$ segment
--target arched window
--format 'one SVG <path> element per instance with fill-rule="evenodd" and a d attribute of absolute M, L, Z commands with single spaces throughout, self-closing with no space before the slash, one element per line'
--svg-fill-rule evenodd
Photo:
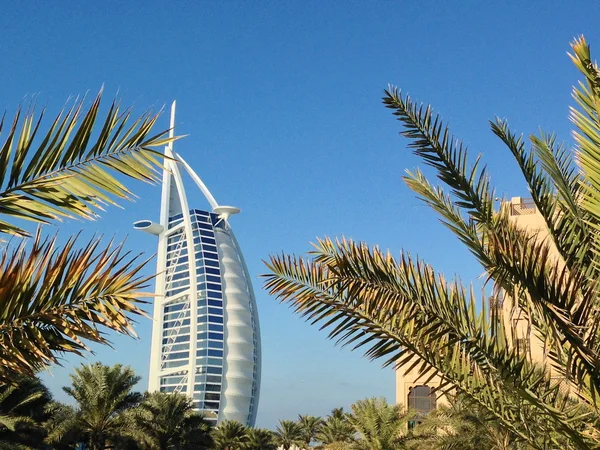
<path fill-rule="evenodd" d="M 426 385 L 411 387 L 408 394 L 408 408 L 422 414 L 426 414 L 436 409 L 436 396 L 432 388 Z"/>

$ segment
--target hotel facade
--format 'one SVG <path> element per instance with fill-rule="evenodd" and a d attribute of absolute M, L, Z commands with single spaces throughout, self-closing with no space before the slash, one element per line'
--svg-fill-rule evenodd
<path fill-rule="evenodd" d="M 249 274 L 239 245 L 229 222 L 231 216 L 240 212 L 238 208 L 219 205 L 199 177 L 183 159 L 174 152 L 171 143 L 165 150 L 160 221 L 142 220 L 135 223 L 134 227 L 158 237 L 156 292 L 154 304 L 149 381 L 149 391 L 185 394 L 193 400 L 195 410 L 204 413 L 214 425 L 226 420 L 235 420 L 252 427 L 255 423 L 260 391 L 261 363 L 260 329 L 256 302 Z M 202 193 L 211 208 L 198 209 L 196 202 Z M 186 195 L 184 175 L 191 179 L 195 188 Z M 171 131 L 174 127 L 174 104 L 171 119 Z"/>

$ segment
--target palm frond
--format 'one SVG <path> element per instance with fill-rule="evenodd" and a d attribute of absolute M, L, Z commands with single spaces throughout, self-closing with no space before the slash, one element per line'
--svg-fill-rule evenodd
<path fill-rule="evenodd" d="M 0 143 L 0 213 L 4 216 L 0 223 L 0 232 L 25 236 L 29 233 L 10 219 L 24 219 L 44 223 L 64 217 L 96 218 L 96 212 L 108 204 L 115 204 L 115 199 L 126 199 L 132 196 L 131 192 L 116 178 L 116 174 L 148 182 L 156 181 L 161 159 L 165 156 L 153 149 L 174 140 L 166 136 L 167 131 L 151 134 L 158 116 L 148 113 L 132 119 L 130 111 L 122 111 L 118 103 L 114 101 L 105 117 L 100 118 L 100 106 L 102 95 L 101 91 L 85 111 L 83 99 L 58 114 L 44 135 L 40 136 L 40 127 L 44 113 L 37 118 L 33 107 L 24 113 L 18 110 L 10 126 L 6 125 L 4 118 L 0 122 L 0 133 L 7 128 L 6 135 Z M 92 133 L 100 122 L 102 126 L 97 136 Z"/>
<path fill-rule="evenodd" d="M 504 119 L 491 122 L 492 131 L 508 148 L 518 164 L 545 225 L 525 225 L 505 201 L 498 210 L 494 209 L 495 193 L 480 155 L 469 164 L 466 147 L 450 133 L 448 126 L 427 106 L 420 106 L 394 86 L 386 89 L 383 101 L 403 125 L 402 135 L 408 138 L 415 154 L 434 171 L 446 189 L 432 185 L 418 169 L 408 173 L 404 180 L 416 194 L 439 214 L 443 223 L 465 244 L 482 266 L 495 294 L 508 300 L 512 307 L 505 319 L 499 311 L 487 311 L 485 297 L 480 299 L 458 280 L 449 281 L 422 262 L 405 254 L 398 260 L 376 248 L 344 240 L 321 239 L 310 257 L 271 256 L 265 286 L 309 321 L 329 330 L 329 337 L 342 344 L 365 349 L 366 356 L 406 370 L 441 377 L 440 391 L 456 390 L 481 407 L 506 429 L 498 436 L 500 441 L 511 435 L 535 448 L 596 448 L 600 439 L 600 418 L 597 413 L 600 395 L 600 232 L 600 69 L 591 59 L 589 47 L 583 37 L 574 41 L 572 60 L 586 78 L 572 93 L 578 107 L 570 108 L 576 146 L 574 165 L 571 151 L 550 134 L 530 136 L 531 148 L 527 149 L 523 137 L 513 133 Z M 512 344 L 511 318 L 515 313 L 526 320 L 533 334 L 543 342 L 544 360 L 538 365 Z M 478 301 L 484 306 L 477 312 Z"/>
<path fill-rule="evenodd" d="M 442 189 L 432 187 L 419 170 L 404 177 L 407 184 L 415 193 L 442 216 L 442 221 L 471 251 L 486 270 L 490 279 L 494 280 L 496 289 L 505 289 L 508 293 L 516 290 L 527 290 L 527 295 L 520 297 L 519 306 L 525 309 L 525 315 L 537 327 L 545 340 L 554 343 L 554 349 L 570 349 L 572 353 L 570 371 L 562 375 L 569 378 L 581 369 L 580 362 L 590 360 L 597 361 L 597 351 L 589 351 L 596 347 L 589 342 L 583 343 L 572 331 L 591 322 L 589 317 L 594 314 L 595 297 L 592 290 L 585 298 L 579 295 L 584 288 L 581 277 L 576 279 L 565 271 L 562 263 L 551 258 L 552 254 L 548 242 L 536 242 L 535 237 L 513 226 L 503 214 L 496 214 L 492 221 L 479 229 L 473 220 L 465 220 L 459 208 Z M 540 318 L 538 314 L 545 314 L 562 329 L 544 327 L 547 321 Z M 496 324 L 491 322 L 490 326 L 497 339 L 506 339 L 500 334 L 495 332 Z M 578 380 L 589 386 L 590 380 L 574 376 Z M 562 353 L 554 351 L 550 354 L 556 358 L 562 358 Z M 535 301 L 539 305 L 532 310 L 530 301 Z M 558 371 L 564 370 L 566 366 L 557 364 Z M 594 392 L 598 385 L 595 381 L 591 387 Z M 548 310 L 547 305 L 555 306 Z"/>
<path fill-rule="evenodd" d="M 225 420 L 212 430 L 212 436 L 216 450 L 241 450 L 245 448 L 249 442 L 249 438 L 246 427 L 242 424 L 234 420 Z"/>
<path fill-rule="evenodd" d="M 64 404 L 56 402 L 52 402 L 47 408 L 50 418 L 46 424 L 47 434 L 45 441 L 50 444 L 56 444 L 61 443 L 78 434 L 77 423 L 77 415 L 74 407 Z"/>
<path fill-rule="evenodd" d="M 439 374 L 442 378 L 441 391 L 451 385 L 470 396 L 524 439 L 533 440 L 519 420 L 521 407 L 508 393 L 515 392 L 553 417 L 555 424 L 575 440 L 585 443 L 585 437 L 569 423 L 578 410 L 565 410 L 555 405 L 564 404 L 564 397 L 543 370 L 529 363 L 525 356 L 503 344 L 509 339 L 499 339 L 486 331 L 491 328 L 486 313 L 476 313 L 474 296 L 457 283 L 448 283 L 428 266 L 404 256 L 397 262 L 387 253 L 345 240 L 336 242 L 326 239 L 319 241 L 311 261 L 289 256 L 272 256 L 268 266 L 271 273 L 266 276 L 265 287 L 280 300 L 291 304 L 299 314 L 314 324 L 321 323 L 323 328 L 330 328 L 329 337 L 345 345 L 353 344 L 353 349 L 366 347 L 365 355 L 372 359 L 384 359 L 386 365 L 393 365 L 408 370 L 418 364 L 421 373 Z M 502 334 L 503 328 L 499 324 L 495 331 Z"/>
<path fill-rule="evenodd" d="M 523 139 L 511 131 L 506 121 L 497 119 L 491 125 L 492 130 L 503 142 L 514 156 L 530 189 L 531 196 L 545 221 L 547 228 L 562 259 L 569 265 L 575 264 L 581 268 L 587 267 L 592 259 L 590 248 L 592 237 L 588 224 L 589 215 L 579 207 L 580 198 L 579 177 L 572 170 L 566 159 L 567 151 L 563 148 L 555 146 L 553 138 L 542 135 L 542 139 L 532 136 L 535 153 L 526 149 Z M 539 160 L 534 157 L 537 153 Z"/>
<path fill-rule="evenodd" d="M 55 440 L 59 440 L 75 431 L 79 442 L 84 442 L 92 448 L 100 448 L 101 443 L 128 438 L 130 429 L 134 426 L 134 418 L 130 413 L 131 409 L 138 407 L 142 399 L 142 395 L 131 390 L 141 380 L 130 367 L 120 365 L 108 366 L 98 363 L 79 366 L 71 377 L 71 385 L 62 389 L 77 402 L 77 408 L 71 413 L 66 414 L 66 426 L 62 428 L 61 433 L 51 433 Z"/>
<path fill-rule="evenodd" d="M 584 187 L 585 195 L 581 205 L 597 217 L 600 217 L 600 204 L 597 200 L 596 194 L 600 187 L 600 153 L 599 149 L 600 139 L 600 72 L 596 63 L 591 60 L 590 49 L 584 37 L 582 36 L 571 44 L 573 54 L 569 55 L 575 65 L 584 76 L 586 81 L 579 83 L 579 87 L 574 87 L 573 96 L 580 109 L 571 106 L 571 120 L 578 130 L 573 132 L 573 136 L 578 146 L 576 156 L 585 181 Z"/>
<path fill-rule="evenodd" d="M 530 140 L 536 155 L 542 165 L 543 169 L 551 181 L 555 191 L 554 198 L 561 202 L 561 209 L 568 212 L 573 216 L 581 220 L 581 211 L 578 204 L 578 195 L 581 179 L 576 167 L 573 163 L 573 154 L 570 148 L 563 143 L 557 143 L 556 135 L 552 134 L 548 135 L 542 131 L 539 136 L 531 135 Z"/>
<path fill-rule="evenodd" d="M 144 263 L 124 252 L 121 244 L 114 247 L 110 243 L 103 247 L 99 238 L 94 238 L 81 248 L 76 248 L 77 237 L 69 239 L 65 245 L 59 248 L 55 238 L 42 238 L 39 230 L 30 246 L 23 242 L 13 250 L 7 247 L 0 254 L 0 380 L 7 381 L 19 373 L 32 374 L 51 363 L 57 363 L 57 353 L 68 352 L 79 354 L 87 348 L 84 340 L 103 343 L 108 343 L 106 336 L 101 330 L 102 326 L 120 333 L 136 336 L 132 326 L 132 316 L 145 314 L 139 307 L 142 297 L 150 295 L 141 292 L 149 279 L 138 275 Z"/>
<path fill-rule="evenodd" d="M 598 373 L 599 353 L 589 339 L 585 340 L 578 334 L 581 327 L 600 323 L 589 319 L 595 315 L 594 308 L 596 304 L 595 281 L 589 284 L 589 272 L 568 271 L 562 262 L 553 257 L 549 242 L 541 241 L 529 231 L 520 230 L 508 217 L 507 211 L 495 212 L 492 205 L 492 192 L 485 169 L 478 170 L 480 156 L 470 167 L 464 147 L 453 138 L 438 116 L 434 116 L 430 108 L 417 107 L 408 96 L 403 97 L 396 88 L 387 90 L 383 102 L 403 122 L 405 129 L 402 134 L 412 140 L 410 145 L 423 160 L 437 170 L 439 179 L 449 186 L 451 195 L 446 195 L 442 189 L 432 187 L 419 170 L 405 178 L 408 185 L 428 204 L 442 216 L 442 220 L 475 255 L 496 287 L 510 293 L 518 292 L 517 304 L 547 342 L 555 344 L 550 353 L 559 368 L 567 371 L 563 376 L 574 379 L 589 389 L 588 399 L 594 398 L 600 387 L 600 379 L 585 374 Z M 570 268 L 584 266 L 590 260 L 586 245 L 587 223 L 581 220 L 581 215 L 570 215 L 568 208 L 560 210 L 560 203 L 553 198 L 552 179 L 570 176 L 565 182 L 575 183 L 577 179 L 570 174 L 561 151 L 544 153 L 545 166 L 552 174 L 551 178 L 539 170 L 533 153 L 526 151 L 522 139 L 511 133 L 505 122 L 497 121 L 491 128 L 510 148 L 532 188 L 532 194 L 549 227 L 563 258 Z M 565 186 L 564 195 L 571 198 L 564 201 L 576 206 L 575 195 Z M 566 367 L 557 362 L 563 359 L 565 347 L 570 362 Z M 538 141 L 538 147 L 543 147 L 542 142 Z M 598 333 L 590 333 L 595 339 Z"/>
<path fill-rule="evenodd" d="M 596 280 L 600 273 L 600 222 L 600 157 L 600 71 L 596 62 L 592 61 L 589 46 L 582 35 L 571 44 L 573 53 L 569 55 L 575 65 L 584 76 L 585 80 L 574 87 L 572 95 L 578 107 L 570 107 L 570 118 L 576 129 L 572 133 L 577 145 L 575 158 L 581 173 L 580 191 L 581 195 L 580 204 L 582 209 L 588 214 L 587 222 L 591 229 L 590 246 L 593 262 L 590 266 L 591 277 Z"/>
<path fill-rule="evenodd" d="M 439 179 L 450 187 L 453 195 L 457 197 L 457 205 L 465 210 L 469 216 L 483 223 L 490 221 L 494 213 L 494 193 L 490 186 L 490 181 L 485 167 L 481 168 L 479 156 L 471 167 L 467 162 L 467 148 L 451 134 L 448 127 L 444 125 L 439 115 L 434 115 L 430 106 L 416 105 L 408 95 L 403 95 L 398 88 L 391 86 L 384 93 L 383 103 L 388 108 L 392 109 L 393 113 L 404 126 L 404 130 L 401 134 L 411 140 L 409 147 L 414 149 L 414 153 L 423 159 L 424 163 L 437 170 Z"/>

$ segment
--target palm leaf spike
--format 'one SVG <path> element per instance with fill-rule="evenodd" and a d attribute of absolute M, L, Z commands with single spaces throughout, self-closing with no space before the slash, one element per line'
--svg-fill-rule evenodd
<path fill-rule="evenodd" d="M 428 369 L 438 372 L 448 359 L 458 364 L 444 379 L 442 389 L 450 383 L 467 391 L 476 388 L 475 399 L 495 414 L 501 414 L 502 419 L 510 423 L 515 434 L 524 433 L 513 425 L 520 410 L 504 407 L 501 413 L 496 408 L 506 394 L 498 396 L 496 392 L 507 392 L 511 386 L 506 386 L 500 391 L 496 380 L 491 379 L 486 373 L 494 373 L 499 364 L 505 371 L 522 371 L 521 377 L 530 380 L 526 390 L 549 392 L 543 378 L 532 378 L 530 367 L 512 351 L 504 349 L 503 362 L 481 359 L 477 377 L 470 378 L 465 375 L 473 372 L 477 359 L 461 360 L 462 355 L 483 354 L 490 346 L 497 345 L 495 341 L 488 341 L 486 335 L 478 336 L 482 341 L 480 345 L 467 326 L 477 322 L 477 318 L 457 316 L 456 312 L 471 314 L 473 310 L 456 308 L 461 302 L 462 290 L 447 291 L 443 286 L 435 287 L 436 279 L 430 276 L 431 270 L 418 264 L 414 265 L 405 259 L 401 265 L 384 267 L 375 261 L 389 261 L 389 258 L 376 257 L 368 264 L 360 265 L 361 276 L 354 279 L 353 294 L 348 293 L 350 282 L 338 281 L 331 273 L 341 273 L 343 268 L 350 271 L 355 261 L 344 255 L 358 250 L 352 242 L 344 241 L 348 248 L 335 246 L 333 242 L 326 240 L 312 263 L 297 257 L 291 262 L 286 258 L 272 257 L 269 266 L 274 275 L 267 275 L 266 287 L 283 301 L 289 301 L 301 315 L 314 323 L 319 322 L 332 327 L 330 338 L 339 338 L 342 343 L 355 343 L 354 348 L 369 346 L 366 355 L 370 358 L 385 358 L 385 365 L 402 364 L 416 354 L 421 357 Z M 374 283 L 376 276 L 385 277 L 387 283 L 393 284 L 395 279 L 403 281 L 412 280 L 412 287 L 399 287 L 405 294 Z M 337 258 L 340 262 L 329 272 L 323 262 L 329 257 L 333 266 Z M 360 281 L 363 276 L 368 280 L 364 282 L 366 293 L 360 294 Z M 453 294 L 436 301 L 435 292 Z M 436 319 L 434 311 L 444 311 L 444 319 Z M 460 325 L 461 335 L 452 329 L 456 324 Z M 439 338 L 452 332 L 450 341 Z M 374 267 L 366 276 L 364 271 L 370 265 Z M 568 418 L 563 418 L 564 424 L 568 425 Z M 466 350 L 461 344 L 469 344 Z"/>
<path fill-rule="evenodd" d="M 118 102 L 114 101 L 104 119 L 102 127 L 97 138 L 92 133 L 99 119 L 102 90 L 84 112 L 84 99 L 59 113 L 40 142 L 36 144 L 44 111 L 37 120 L 33 106 L 24 114 L 19 109 L 0 147 L 0 212 L 4 217 L 0 224 L 0 232 L 25 236 L 29 233 L 9 219 L 18 218 L 44 223 L 64 217 L 80 217 L 92 220 L 105 204 L 115 204 L 115 198 L 129 199 L 133 195 L 114 175 L 118 174 L 148 182 L 155 182 L 158 178 L 161 159 L 165 156 L 155 149 L 178 138 L 167 136 L 168 130 L 154 135 L 150 134 L 158 116 L 147 113 L 130 122 L 131 111 L 121 112 Z M 0 133 L 4 127 L 4 118 L 0 124 Z"/>
<path fill-rule="evenodd" d="M 506 227 L 507 221 L 505 217 L 499 216 L 497 222 L 491 220 L 485 221 L 486 214 L 473 214 L 473 210 L 477 211 L 477 200 L 466 204 L 464 200 L 473 197 L 473 192 L 486 192 L 486 182 L 478 184 L 483 188 L 471 189 L 464 188 L 469 192 L 460 192 L 461 187 L 469 186 L 475 178 L 473 170 L 468 178 L 454 168 L 466 167 L 464 156 L 458 152 L 458 163 L 452 160 L 457 153 L 438 151 L 433 153 L 429 161 L 435 163 L 442 173 L 440 178 L 454 182 L 453 193 L 458 197 L 457 206 L 471 208 L 467 219 L 462 219 L 460 211 L 453 211 L 453 201 L 448 202 L 440 201 L 440 195 L 429 195 L 433 202 L 440 210 L 445 212 L 449 224 L 454 225 L 463 233 L 462 239 L 471 242 L 479 259 L 487 263 L 490 273 L 490 278 L 503 280 L 509 288 L 515 281 L 521 285 L 526 285 L 533 275 L 539 273 L 539 267 L 547 267 L 546 272 L 549 275 L 538 280 L 539 292 L 543 291 L 542 286 L 554 275 L 559 274 L 560 286 L 565 286 L 556 289 L 554 299 L 560 300 L 562 293 L 577 292 L 580 282 L 568 277 L 567 272 L 552 264 L 548 257 L 548 246 L 540 245 L 535 246 L 529 254 L 522 253 L 523 248 L 528 248 L 527 244 L 531 242 L 531 238 L 513 227 L 508 226 L 508 233 L 499 234 L 500 226 Z M 579 358 L 586 360 L 591 356 L 587 351 L 581 348 L 578 338 L 569 331 L 569 325 L 573 321 L 562 317 L 563 312 L 558 310 L 554 313 L 553 318 L 560 318 L 560 328 L 551 330 L 557 337 L 560 342 L 578 351 L 584 351 Z M 573 311 L 572 317 L 576 323 L 585 323 L 585 317 L 589 317 L 589 309 L 581 302 L 576 301 L 577 296 L 572 294 L 564 297 L 567 301 L 562 311 Z M 516 260 L 523 263 L 531 261 L 527 264 L 522 264 L 523 270 L 510 265 L 501 254 L 507 249 L 506 245 L 514 238 L 521 242 L 522 247 L 509 247 L 512 255 L 517 256 Z M 425 125 L 414 126 L 420 130 L 426 130 L 427 122 L 431 123 L 430 115 L 425 114 Z M 445 146 L 433 143 L 430 147 L 434 149 L 443 150 Z M 562 233 L 568 235 L 562 227 L 556 227 L 556 234 Z M 535 313 L 537 309 L 527 306 L 530 316 Z M 474 228 L 469 228 L 469 224 L 473 224 L 472 218 L 479 222 Z M 594 387 L 587 384 L 591 389 L 590 394 L 594 396 Z M 348 327 L 351 322 L 345 322 L 342 327 Z M 568 339 L 561 337 L 562 333 L 567 333 Z M 437 133 L 429 133 L 430 137 L 435 137 Z M 492 234 L 486 233 L 487 229 L 494 232 Z M 449 159 L 449 163 L 445 162 L 443 158 Z M 537 296 L 539 302 L 542 297 Z M 489 253 L 488 249 L 495 250 Z M 435 158 L 440 159 L 436 163 Z M 520 286 L 519 291 L 524 290 Z M 323 310 L 328 308 L 324 305 Z M 523 161 L 532 160 L 528 158 Z M 331 322 L 336 319 L 332 317 Z M 533 286 L 537 287 L 535 282 Z"/>
<path fill-rule="evenodd" d="M 490 205 L 489 195 L 483 195 L 481 200 L 474 199 L 478 192 L 485 193 L 489 184 L 485 179 L 483 171 L 479 176 L 477 184 L 472 188 L 469 180 L 475 179 L 472 172 L 470 178 L 465 175 L 466 160 L 464 154 L 453 150 L 452 146 L 447 144 L 448 139 L 438 140 L 441 121 L 437 118 L 432 120 L 429 107 L 422 113 L 423 108 L 417 109 L 407 96 L 403 101 L 401 94 L 392 89 L 384 100 L 387 106 L 393 108 L 403 122 L 408 123 L 405 135 L 416 140 L 411 146 L 416 148 L 415 153 L 423 157 L 428 164 L 439 170 L 439 178 L 452 187 L 452 192 L 457 198 L 455 205 L 460 209 L 466 209 L 470 220 L 475 221 L 478 231 L 488 231 L 480 236 L 483 240 L 480 245 L 473 234 L 464 232 L 464 221 L 458 211 L 445 211 L 444 217 L 449 219 L 453 229 L 462 228 L 460 237 L 471 241 L 469 247 L 488 271 L 490 278 L 494 278 L 497 284 L 512 292 L 512 283 L 516 282 L 522 286 L 526 285 L 530 278 L 526 277 L 521 268 L 507 260 L 501 261 L 490 259 L 486 251 L 486 240 L 492 240 L 496 246 L 502 246 L 521 234 L 520 240 L 524 242 L 523 248 L 527 248 L 527 242 L 532 238 L 521 231 L 514 229 L 503 215 L 496 215 L 497 223 L 486 214 L 474 213 L 477 205 Z M 519 161 L 527 162 L 528 167 L 535 166 L 532 157 L 525 152 L 521 140 L 517 140 L 506 130 L 505 126 L 499 126 L 495 133 L 500 134 L 499 130 L 505 133 L 507 143 Z M 569 332 L 569 323 L 563 320 L 560 314 L 553 315 L 562 325 L 561 331 L 568 334 L 566 338 L 575 351 L 582 353 L 573 360 L 579 362 L 589 359 L 591 355 L 577 344 L 578 338 Z M 547 249 L 540 247 L 532 253 L 540 254 L 548 262 Z M 568 247 L 584 253 L 585 245 L 570 243 Z M 448 210 L 448 203 L 437 201 L 436 210 L 444 209 Z M 570 224 L 569 216 L 562 213 L 563 223 Z M 539 182 L 541 175 L 534 175 L 533 179 L 538 185 L 545 186 Z M 528 268 L 531 273 L 536 271 L 537 263 Z M 569 253 L 563 258 L 567 261 L 574 260 Z M 548 267 L 549 272 L 558 272 L 557 267 Z M 549 195 L 539 195 L 538 198 L 548 197 L 544 201 L 549 202 Z M 510 231 L 504 236 L 499 236 L 498 232 L 504 233 Z M 564 253 L 565 246 L 558 246 Z M 562 340 L 564 345 L 564 339 L 558 335 L 557 339 Z M 513 252 L 521 250 L 513 247 Z M 567 236 L 563 229 L 557 228 Z M 548 218 L 553 214 L 544 214 Z M 555 226 L 555 235 L 559 235 Z M 418 123 L 409 125 L 414 120 Z M 539 207 L 543 212 L 543 204 Z M 564 241 L 569 242 L 568 236 Z M 516 261 L 523 260 L 517 257 Z M 573 228 L 564 227 L 568 230 Z"/>
<path fill-rule="evenodd" d="M 57 363 L 56 352 L 69 352 L 80 354 L 87 349 L 84 340 L 108 344 L 106 336 L 100 331 L 99 324 L 123 334 L 136 336 L 130 322 L 135 315 L 145 315 L 138 305 L 145 302 L 142 298 L 151 294 L 141 292 L 151 277 L 143 277 L 138 274 L 145 263 L 123 251 L 122 245 L 101 247 L 100 238 L 94 238 L 79 250 L 74 250 L 77 237 L 71 238 L 63 247 L 58 247 L 55 237 L 42 239 L 39 229 L 30 247 L 23 243 L 12 250 L 5 248 L 0 257 L 0 344 L 0 380 L 7 381 L 17 373 L 32 374 L 51 363 Z"/>

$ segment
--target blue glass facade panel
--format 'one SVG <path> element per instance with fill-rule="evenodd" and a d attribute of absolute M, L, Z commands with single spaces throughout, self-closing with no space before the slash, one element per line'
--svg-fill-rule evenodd
<path fill-rule="evenodd" d="M 163 310 L 163 350 L 162 359 L 164 368 L 180 367 L 180 359 L 185 364 L 189 363 L 190 358 L 195 358 L 196 372 L 193 396 L 201 408 L 218 412 L 221 398 L 223 363 L 223 303 L 222 283 L 216 239 L 214 233 L 215 224 L 221 220 L 214 214 L 199 210 L 191 210 L 194 248 L 193 252 L 196 265 L 198 299 L 197 304 L 198 309 L 193 308 L 197 316 L 198 330 L 192 334 L 196 340 L 196 355 L 190 355 L 190 334 L 189 301 L 165 306 Z M 166 296 L 171 297 L 189 290 L 190 276 L 187 240 L 183 231 L 178 229 L 168 238 L 166 267 L 172 273 L 166 276 Z M 184 383 L 184 377 L 169 376 L 161 378 L 161 389 L 173 393 L 176 385 Z M 169 225 L 172 229 L 183 221 L 183 214 L 178 214 L 169 218 Z"/>

